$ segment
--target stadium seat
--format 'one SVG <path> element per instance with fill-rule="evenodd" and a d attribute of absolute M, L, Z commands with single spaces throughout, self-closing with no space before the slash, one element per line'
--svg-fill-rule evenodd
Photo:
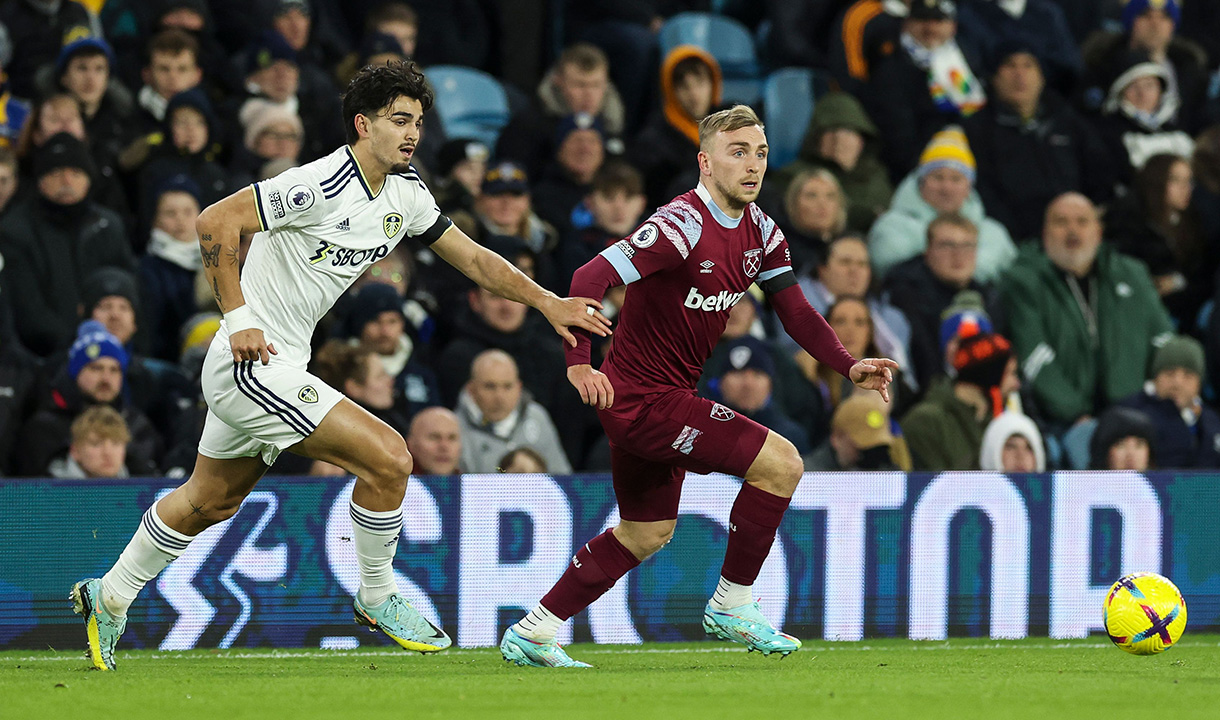
<path fill-rule="evenodd" d="M 763 94 L 767 137 L 770 148 L 768 165 L 773 168 L 780 168 L 795 160 L 811 118 L 815 102 L 814 84 L 815 74 L 810 68 L 788 67 L 773 72 L 765 80 Z"/>
<path fill-rule="evenodd" d="M 714 56 L 720 65 L 724 82 L 723 100 L 747 103 L 755 103 L 759 98 L 759 63 L 753 38 L 749 30 L 737 21 L 710 13 L 684 12 L 673 16 L 664 23 L 659 34 L 660 51 L 662 58 L 675 47 L 685 44 L 695 45 L 704 49 Z"/>
<path fill-rule="evenodd" d="M 490 147 L 494 147 L 500 131 L 509 121 L 510 115 L 507 96 L 499 81 L 489 74 L 471 68 L 456 66 L 433 66 L 425 72 L 436 93 L 436 109 L 447 137 L 451 138 L 468 137 L 478 139 Z"/>

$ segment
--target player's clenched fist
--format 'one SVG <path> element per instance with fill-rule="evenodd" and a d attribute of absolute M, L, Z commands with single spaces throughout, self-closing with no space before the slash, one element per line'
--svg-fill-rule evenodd
<path fill-rule="evenodd" d="M 273 345 L 267 344 L 262 330 L 255 328 L 251 328 L 230 334 L 230 344 L 234 362 L 251 361 L 259 360 L 264 365 L 269 364 L 270 356 L 278 354 Z"/>
<path fill-rule="evenodd" d="M 567 373 L 570 383 L 577 389 L 580 394 L 582 402 L 600 409 L 612 407 L 614 396 L 613 388 L 607 376 L 587 364 L 568 366 Z"/>

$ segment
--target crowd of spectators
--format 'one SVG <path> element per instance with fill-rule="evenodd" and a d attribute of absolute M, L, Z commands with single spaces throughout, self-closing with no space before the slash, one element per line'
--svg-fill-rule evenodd
<path fill-rule="evenodd" d="M 0 0 L 0 475 L 82 478 L 189 474 L 206 411 L 199 384 L 200 363 L 221 318 L 202 276 L 195 221 L 202 208 L 255 182 L 320 157 L 344 142 L 339 95 L 358 66 L 400 60 L 474 67 L 499 79 L 512 114 L 493 142 L 453 135 L 437 112 L 428 117 L 414 166 L 453 223 L 551 290 L 565 295 L 574 271 L 697 181 L 698 122 L 706 114 L 739 101 L 713 46 L 660 48 L 659 31 L 679 12 L 723 12 L 752 31 L 763 70 L 795 65 L 816 69 L 818 96 L 794 161 L 769 167 L 759 204 L 785 231 L 801 289 L 855 357 L 892 356 L 901 366 L 890 403 L 858 390 L 787 339 L 761 293 L 740 300 L 699 384 L 699 392 L 787 436 L 812 470 L 990 470 L 1220 468 L 1220 424 L 1213 381 L 1220 369 L 1220 315 L 1215 310 L 1220 262 L 1220 11 L 1206 0 L 791 0 L 781 2 L 466 0 Z M 538 312 L 477 288 L 427 249 L 406 242 L 371 267 L 317 327 L 311 371 L 407 438 L 418 473 L 605 471 L 610 455 L 596 415 L 567 384 L 560 341 Z M 340 469 L 284 454 L 272 472 L 330 474 Z M 752 98 L 770 128 L 790 121 Z M 606 315 L 615 316 L 625 294 L 617 287 L 605 299 Z M 595 343 L 596 365 L 613 338 Z"/>

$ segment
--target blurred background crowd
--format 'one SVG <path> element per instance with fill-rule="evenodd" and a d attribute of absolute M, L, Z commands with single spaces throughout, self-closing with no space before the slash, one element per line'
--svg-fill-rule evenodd
<path fill-rule="evenodd" d="M 1207 468 L 1220 467 L 1220 422 L 1213 383 L 1220 368 L 1216 275 L 1220 257 L 1220 6 L 1202 0 L 15 0 L 0 3 L 0 472 L 9 476 L 104 477 L 190 473 L 204 416 L 198 369 L 221 317 L 202 279 L 195 222 L 201 208 L 251 183 L 327 154 L 344 141 L 339 94 L 358 67 L 407 57 L 420 63 L 438 95 L 413 163 L 446 214 L 465 232 L 562 296 L 575 270 L 697 181 L 697 122 L 711 110 L 747 102 L 763 116 L 771 149 L 760 205 L 784 229 L 802 289 L 855 357 L 887 355 L 902 364 L 894 399 L 888 406 L 820 365 L 786 337 L 760 292 L 738 302 L 698 390 L 786 436 L 803 452 L 808 470 L 993 470 Z M 406 241 L 362 276 L 317 328 L 311 370 L 406 436 L 418 473 L 608 471 L 608 447 L 594 413 L 567 384 L 560 340 L 536 311 L 478 289 L 426 249 Z M 340 469 L 284 454 L 271 472 L 327 474 Z M 625 296 L 621 287 L 606 298 L 611 317 Z M 595 345 L 595 364 L 613 339 Z"/>

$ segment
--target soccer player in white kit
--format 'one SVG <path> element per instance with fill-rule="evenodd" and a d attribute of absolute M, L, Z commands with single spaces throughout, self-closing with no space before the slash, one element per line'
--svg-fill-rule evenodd
<path fill-rule="evenodd" d="M 348 86 L 342 101 L 348 144 L 325 157 L 238 192 L 204 210 L 197 222 L 205 271 L 224 319 L 204 362 L 202 384 L 209 409 L 193 472 L 185 483 L 149 508 L 117 563 L 102 577 L 76 582 L 71 593 L 75 611 L 85 618 L 90 660 L 98 670 L 115 669 L 114 648 L 126 625 L 126 611 L 143 586 L 180 555 L 199 532 L 232 516 L 282 450 L 338 465 L 357 477 L 350 506 L 361 584 L 353 603 L 356 622 L 381 631 L 406 649 L 432 653 L 450 647 L 450 637 L 418 613 L 396 590 L 392 564 L 402 526 L 401 506 L 413 461 L 402 436 L 306 370 L 314 326 L 361 273 L 407 237 L 422 243 L 485 289 L 539 309 L 568 343 L 576 345 L 570 326 L 606 335 L 609 324 L 595 300 L 559 297 L 541 288 L 509 263 L 474 242 L 442 215 L 410 161 L 434 95 L 415 63 L 406 61 L 362 69 Z M 239 236 L 256 233 L 243 269 L 239 268 Z"/>

